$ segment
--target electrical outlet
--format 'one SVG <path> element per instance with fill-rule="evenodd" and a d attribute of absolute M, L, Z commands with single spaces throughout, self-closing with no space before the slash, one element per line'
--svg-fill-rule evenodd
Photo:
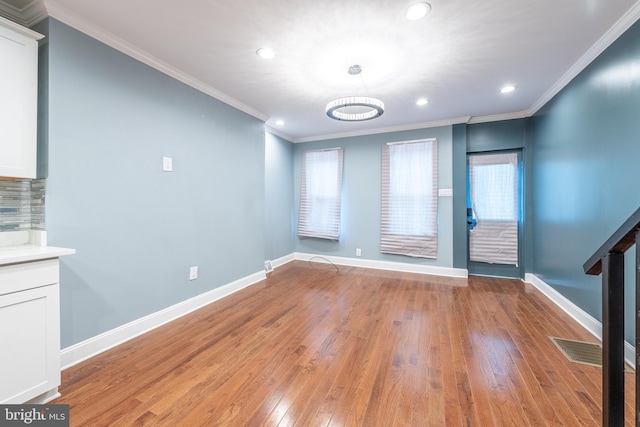
<path fill-rule="evenodd" d="M 198 278 L 198 267 L 196 266 L 191 266 L 189 272 L 189 280 L 194 280 Z"/>
<path fill-rule="evenodd" d="M 362 253 L 361 248 L 356 248 L 356 256 L 359 257 L 363 254 Z"/>
<path fill-rule="evenodd" d="M 164 156 L 163 159 L 163 171 L 165 171 L 169 172 L 173 171 L 172 163 L 172 159 L 173 158 Z"/>
<path fill-rule="evenodd" d="M 266 260 L 264 264 L 266 273 L 271 273 L 273 270 L 273 266 L 271 261 L 270 260 Z"/>

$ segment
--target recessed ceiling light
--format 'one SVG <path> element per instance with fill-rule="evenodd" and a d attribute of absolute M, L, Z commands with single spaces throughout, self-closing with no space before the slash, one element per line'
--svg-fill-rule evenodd
<path fill-rule="evenodd" d="M 428 14 L 431 10 L 431 4 L 424 2 L 416 3 L 409 6 L 406 10 L 405 16 L 409 20 L 417 20 L 422 18 Z"/>
<path fill-rule="evenodd" d="M 256 51 L 256 54 L 260 57 L 264 59 L 271 59 L 275 58 L 275 52 L 272 50 L 268 48 L 261 48 Z"/>
<path fill-rule="evenodd" d="M 284 126 L 285 122 L 282 120 L 277 120 L 276 123 L 277 126 Z"/>
<path fill-rule="evenodd" d="M 504 94 L 509 93 L 515 91 L 517 87 L 513 85 L 507 85 L 503 87 L 502 87 L 500 91 L 500 92 Z"/>
<path fill-rule="evenodd" d="M 423 106 L 427 104 L 429 102 L 427 98 L 421 98 L 417 100 L 416 103 L 419 106 Z"/>

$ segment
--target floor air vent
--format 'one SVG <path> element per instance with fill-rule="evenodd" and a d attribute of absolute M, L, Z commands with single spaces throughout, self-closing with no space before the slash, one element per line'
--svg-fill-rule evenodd
<path fill-rule="evenodd" d="M 599 344 L 585 342 L 554 337 L 549 337 L 552 341 L 559 349 L 570 361 L 598 367 L 602 367 L 602 349 Z"/>

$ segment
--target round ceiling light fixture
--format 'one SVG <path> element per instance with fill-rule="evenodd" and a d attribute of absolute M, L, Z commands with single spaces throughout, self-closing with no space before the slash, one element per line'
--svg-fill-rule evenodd
<path fill-rule="evenodd" d="M 427 105 L 429 101 L 428 100 L 427 98 L 420 98 L 416 101 L 416 105 L 421 106 Z"/>
<path fill-rule="evenodd" d="M 378 99 L 370 97 L 360 96 L 350 96 L 336 99 L 328 103 L 326 107 L 326 114 L 332 119 L 340 121 L 364 121 L 373 119 L 381 116 L 384 112 L 384 103 Z M 351 65 L 348 70 L 348 74 L 354 76 L 362 74 L 362 67 L 359 65 Z"/>
<path fill-rule="evenodd" d="M 326 109 L 326 113 L 330 118 L 341 121 L 364 121 L 373 119 L 382 115 L 384 111 L 384 103 L 376 98 L 352 96 L 348 97 L 339 98 L 327 104 Z"/>
<path fill-rule="evenodd" d="M 420 3 L 415 3 L 409 6 L 406 10 L 405 15 L 408 20 L 418 20 L 422 18 L 428 14 L 431 10 L 431 4 L 424 2 L 418 2 Z"/>

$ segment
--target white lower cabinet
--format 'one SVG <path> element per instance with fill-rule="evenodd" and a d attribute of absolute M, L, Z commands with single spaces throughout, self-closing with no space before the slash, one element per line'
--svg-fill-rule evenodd
<path fill-rule="evenodd" d="M 0 403 L 25 403 L 35 399 L 33 403 L 39 403 L 36 398 L 44 396 L 46 401 L 57 394 L 57 389 L 60 384 L 60 323 L 58 258 L 46 260 L 0 266 Z"/>

